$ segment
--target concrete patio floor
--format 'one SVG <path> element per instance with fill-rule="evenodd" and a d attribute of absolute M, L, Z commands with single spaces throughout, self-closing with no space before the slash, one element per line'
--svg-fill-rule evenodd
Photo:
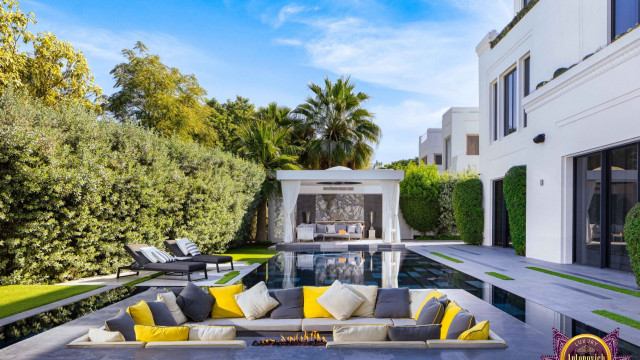
<path fill-rule="evenodd" d="M 127 299 L 8 347 L 0 351 L 0 359 L 67 359 L 71 360 L 90 359 L 236 359 L 250 360 L 255 359 L 267 360 L 272 359 L 276 360 L 293 358 L 300 359 L 369 359 L 373 358 L 392 359 L 400 358 L 405 359 L 429 358 L 434 359 L 537 359 L 539 355 L 551 353 L 551 338 L 541 332 L 503 312 L 463 290 L 445 290 L 449 297 L 455 300 L 474 314 L 480 320 L 489 320 L 493 331 L 505 339 L 509 347 L 505 349 L 437 349 L 412 350 L 408 349 L 336 349 L 297 347 L 258 347 L 250 346 L 255 337 L 241 337 L 249 346 L 244 349 L 164 349 L 160 350 L 148 349 L 65 349 L 65 344 L 87 332 L 89 328 L 103 326 L 105 320 L 116 315 L 119 310 L 143 300 L 155 300 L 158 289 L 151 289 L 143 293 Z"/>
<path fill-rule="evenodd" d="M 561 329 L 561 324 L 553 312 L 557 312 L 594 327 L 609 332 L 619 327 L 621 339 L 640 346 L 640 330 L 625 325 L 593 313 L 592 310 L 607 310 L 640 321 L 640 298 L 528 269 L 525 267 L 537 267 L 609 285 L 638 291 L 633 274 L 609 269 L 604 269 L 574 264 L 558 264 L 528 258 L 515 255 L 514 250 L 509 248 L 464 245 L 460 244 L 429 244 L 412 242 L 405 244 L 408 249 L 437 261 L 527 299 L 527 321 L 536 322 L 536 328 L 548 328 L 550 337 L 552 326 Z M 486 274 L 486 272 L 496 272 L 514 278 L 514 280 L 502 280 Z M 463 263 L 456 263 L 430 253 L 435 252 L 463 261 Z"/>

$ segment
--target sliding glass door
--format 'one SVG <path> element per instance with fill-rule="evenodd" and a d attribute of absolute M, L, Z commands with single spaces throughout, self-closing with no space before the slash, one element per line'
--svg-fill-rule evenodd
<path fill-rule="evenodd" d="M 607 267 L 627 271 L 631 269 L 623 231 L 625 218 L 630 209 L 639 201 L 638 155 L 640 144 L 636 143 L 631 145 L 610 149 L 579 157 L 575 159 L 575 214 L 574 261 L 581 264 L 603 267 Z"/>
<path fill-rule="evenodd" d="M 511 239 L 508 220 L 508 216 L 503 190 L 503 180 L 497 180 L 493 182 L 493 242 L 493 246 L 506 247 L 511 246 Z"/>

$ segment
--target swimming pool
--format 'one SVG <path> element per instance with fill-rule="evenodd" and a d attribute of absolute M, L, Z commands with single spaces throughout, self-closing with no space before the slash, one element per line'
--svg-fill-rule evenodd
<path fill-rule="evenodd" d="M 243 285 L 250 287 L 261 281 L 265 281 L 269 289 L 276 289 L 306 286 L 329 286 L 336 280 L 354 284 L 377 285 L 383 287 L 432 288 L 448 289 L 463 289 L 514 317 L 551 336 L 551 325 L 538 319 L 553 319 L 554 326 L 568 336 L 589 333 L 604 337 L 608 332 L 587 325 L 581 322 L 517 295 L 490 284 L 431 259 L 408 250 L 375 252 L 363 251 L 335 252 L 281 252 L 242 279 Z M 619 346 L 619 355 L 631 355 L 635 358 L 640 358 L 640 347 L 621 339 Z"/>

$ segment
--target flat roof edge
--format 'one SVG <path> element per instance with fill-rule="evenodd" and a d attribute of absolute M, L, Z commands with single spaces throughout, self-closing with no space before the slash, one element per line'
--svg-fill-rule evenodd
<path fill-rule="evenodd" d="M 329 180 L 338 181 L 361 180 L 395 180 L 399 181 L 404 179 L 404 171 L 398 170 L 390 170 L 384 169 L 382 170 L 280 170 L 276 171 L 276 178 L 279 180 L 298 180 L 302 181 L 315 180 Z"/>

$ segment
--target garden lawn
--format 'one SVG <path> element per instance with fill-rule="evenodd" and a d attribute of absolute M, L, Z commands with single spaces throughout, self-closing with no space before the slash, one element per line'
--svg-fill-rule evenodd
<path fill-rule="evenodd" d="M 0 318 L 4 318 L 28 310 L 80 294 L 102 287 L 102 285 L 9 285 L 5 286 L 0 286 Z"/>
<path fill-rule="evenodd" d="M 272 257 L 278 253 L 277 251 L 271 251 L 267 250 L 269 246 L 274 244 L 256 244 L 252 245 L 249 245 L 229 250 L 223 254 L 232 256 L 233 261 L 245 261 L 248 265 L 258 263 L 262 264 L 268 261 Z"/>

